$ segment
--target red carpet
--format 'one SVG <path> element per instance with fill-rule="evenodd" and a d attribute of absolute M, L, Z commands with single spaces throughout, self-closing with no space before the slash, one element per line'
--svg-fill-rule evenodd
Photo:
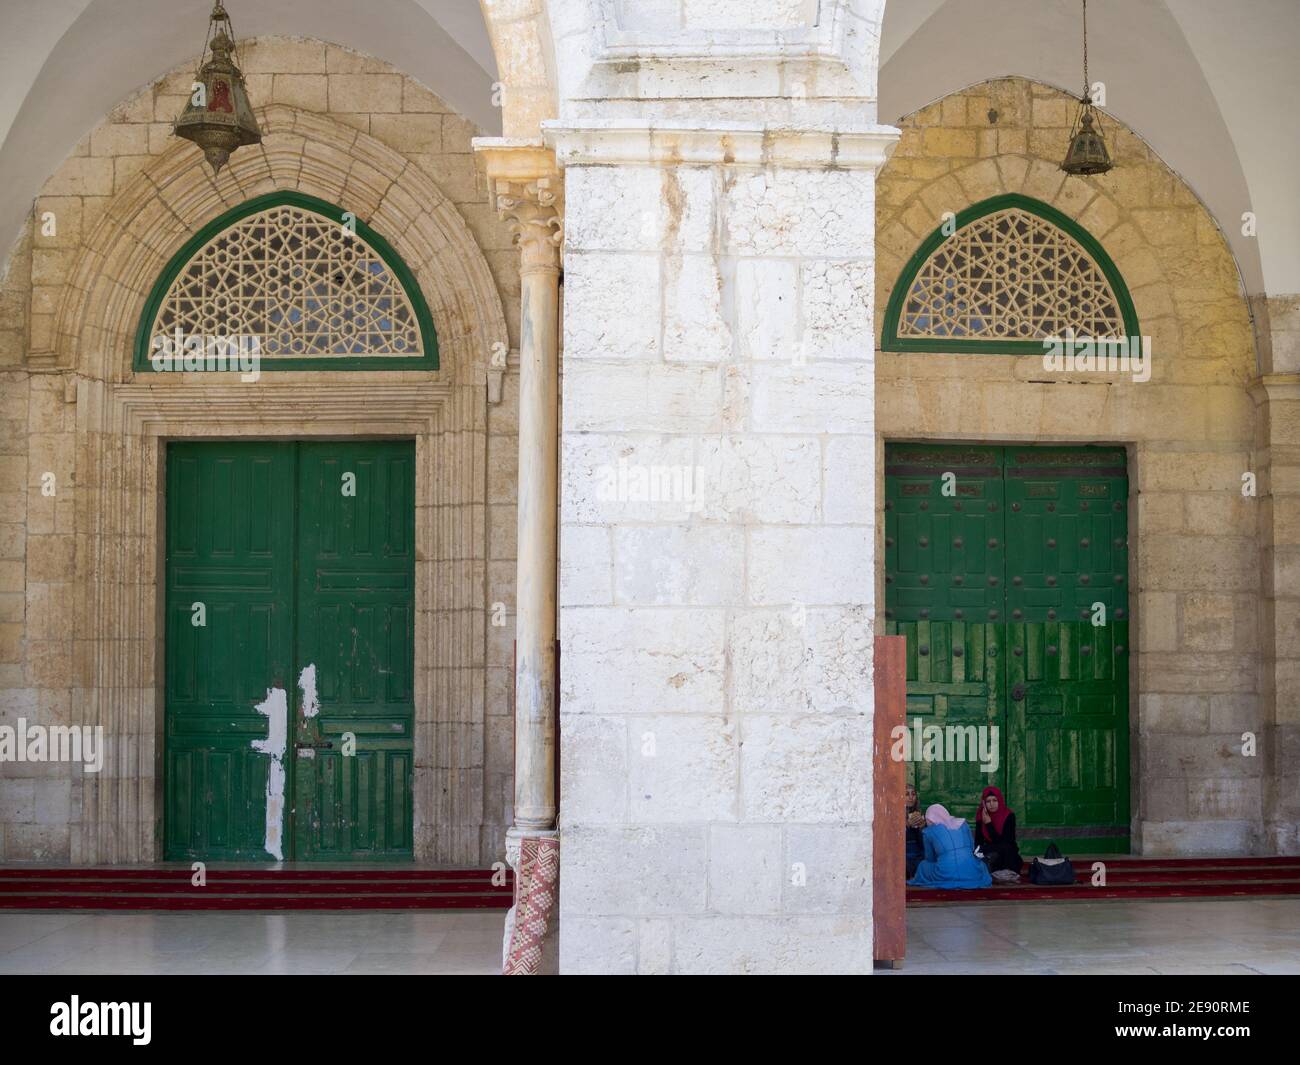
<path fill-rule="evenodd" d="M 269 870 L 208 866 L 205 887 L 192 887 L 190 866 L 168 867 L 29 868 L 14 866 L 0 868 L 0 909 L 49 909 L 171 911 L 194 910 L 365 910 L 508 909 L 513 900 L 513 874 L 508 872 L 503 886 L 492 885 L 492 870 L 346 869 L 314 869 L 309 867 Z"/>
<path fill-rule="evenodd" d="M 1022 883 L 981 889 L 950 890 L 908 887 L 905 898 L 909 906 L 952 905 L 991 901 L 1094 901 L 1112 899 L 1208 898 L 1300 895 L 1300 857 L 1224 858 L 1154 858 L 1113 856 L 1090 858 L 1072 858 L 1077 882 L 1069 886 L 1038 887 L 1027 880 L 1028 863 L 1022 870 Z M 1105 886 L 1092 886 L 1092 866 L 1095 860 L 1105 863 Z"/>

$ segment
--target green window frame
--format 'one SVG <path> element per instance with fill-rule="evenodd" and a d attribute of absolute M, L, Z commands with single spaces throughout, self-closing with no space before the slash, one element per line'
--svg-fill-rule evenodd
<path fill-rule="evenodd" d="M 133 369 L 137 372 L 157 372 L 150 359 L 153 329 L 163 303 L 177 278 L 194 257 L 216 237 L 250 216 L 275 207 L 290 206 L 321 216 L 351 229 L 384 263 L 410 304 L 419 336 L 418 350 L 411 356 L 374 356 L 358 355 L 263 357 L 258 367 L 263 371 L 320 370 L 437 370 L 439 366 L 438 344 L 431 314 L 414 274 L 388 241 L 359 217 L 345 220 L 346 209 L 308 194 L 292 191 L 279 191 L 249 199 L 210 221 L 175 253 L 157 279 L 143 308 L 134 344 Z"/>
<path fill-rule="evenodd" d="M 892 352 L 972 353 L 993 354 L 1043 354 L 1043 339 L 975 339 L 928 337 L 898 337 L 898 325 L 904 304 L 920 270 L 939 246 L 950 238 L 940 225 L 922 242 L 905 266 L 891 293 L 882 327 L 881 350 Z M 1077 222 L 1046 203 L 1024 195 L 1012 193 L 990 198 L 967 207 L 955 216 L 954 235 L 973 222 L 1000 211 L 1020 209 L 1058 228 L 1080 245 L 1101 271 L 1112 289 L 1128 337 L 1140 336 L 1139 323 L 1130 293 L 1117 267 L 1096 238 Z"/>

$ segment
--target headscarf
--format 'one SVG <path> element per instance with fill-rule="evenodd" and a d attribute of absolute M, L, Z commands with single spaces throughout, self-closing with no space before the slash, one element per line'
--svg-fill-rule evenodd
<path fill-rule="evenodd" d="M 957 830 L 965 823 L 963 819 L 951 816 L 942 804 L 933 804 L 925 810 L 925 816 L 928 823 L 939 824 L 951 830 Z"/>
<path fill-rule="evenodd" d="M 998 810 L 989 815 L 994 832 L 1000 836 L 1006 819 L 1011 813 L 999 788 L 995 786 L 987 786 L 982 792 L 975 819 L 977 835 L 982 838 L 988 838 L 985 832 L 986 827 L 980 812 L 984 806 L 985 799 L 992 793 L 998 800 Z"/>

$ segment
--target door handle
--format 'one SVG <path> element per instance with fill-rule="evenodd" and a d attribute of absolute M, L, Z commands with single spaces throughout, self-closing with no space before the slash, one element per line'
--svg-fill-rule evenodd
<path fill-rule="evenodd" d="M 335 746 L 332 741 L 324 741 L 326 742 L 312 743 L 297 742 L 294 747 L 298 750 L 309 749 L 331 749 Z"/>
<path fill-rule="evenodd" d="M 1016 683 L 1011 690 L 1011 696 L 1014 701 L 1021 701 L 1025 698 L 1026 691 L 1024 683 Z"/>

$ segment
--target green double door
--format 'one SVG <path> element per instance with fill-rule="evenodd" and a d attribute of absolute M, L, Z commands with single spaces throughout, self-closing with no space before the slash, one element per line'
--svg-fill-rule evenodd
<path fill-rule="evenodd" d="M 895 444 L 886 446 L 886 632 L 907 637 L 907 716 L 913 739 L 909 771 L 924 804 L 939 802 L 972 822 L 981 789 L 995 783 L 1016 812 L 1023 853 L 1038 854 L 1050 839 L 1067 851 L 1126 853 L 1129 848 L 1129 650 L 1126 454 L 1119 448 L 1008 447 Z M 986 741 L 983 764 L 958 744 L 977 735 Z M 998 727 L 996 770 L 991 755 L 994 724 Z"/>
<path fill-rule="evenodd" d="M 172 443 L 167 451 L 166 508 L 164 831 L 166 858 L 257 861 L 409 858 L 412 854 L 414 678 L 414 445 L 410 441 Z"/>

